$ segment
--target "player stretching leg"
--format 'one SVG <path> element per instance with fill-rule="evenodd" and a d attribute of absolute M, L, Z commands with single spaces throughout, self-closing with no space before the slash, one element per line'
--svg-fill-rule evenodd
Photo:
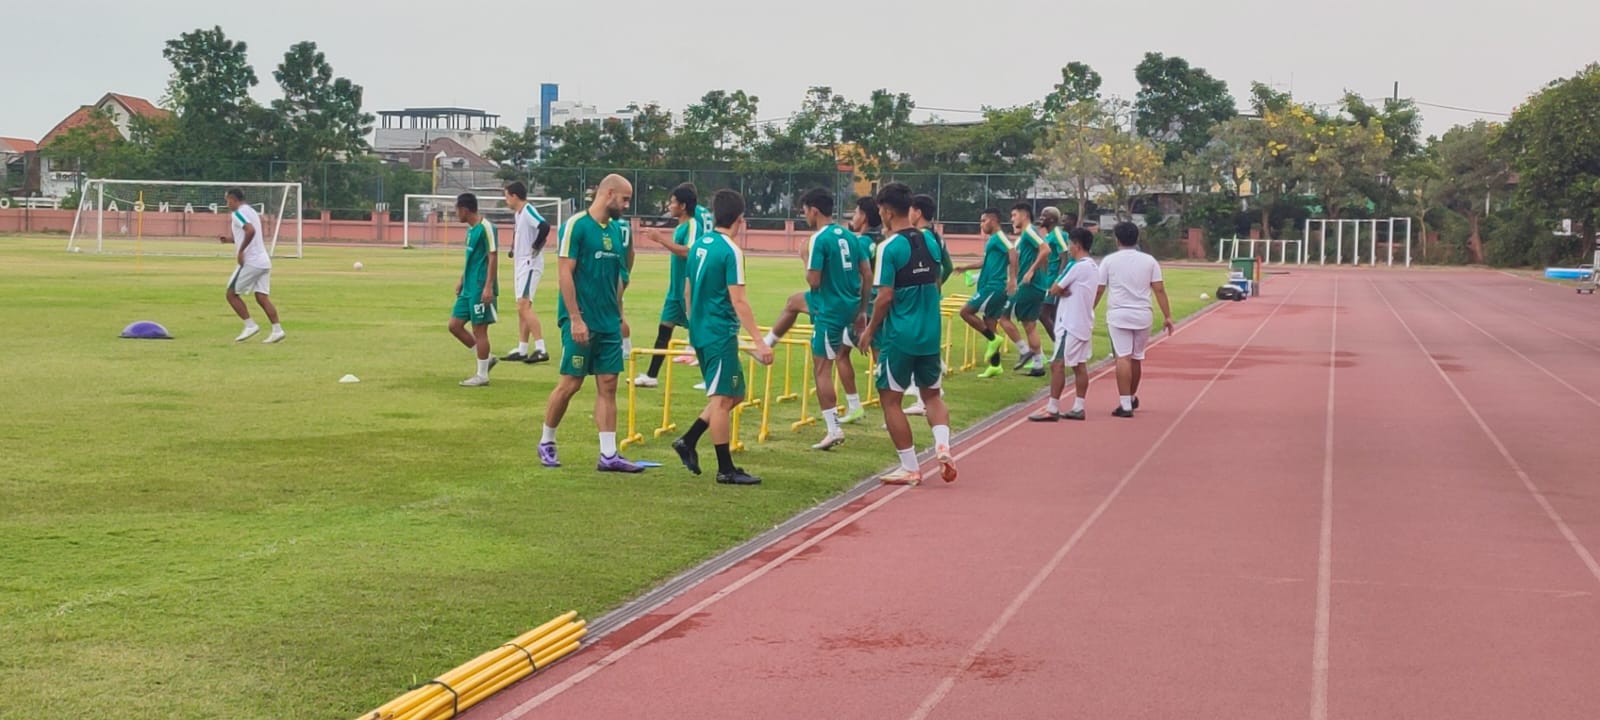
<path fill-rule="evenodd" d="M 1049 254 L 1045 241 L 1032 225 L 1032 208 L 1028 202 L 1017 202 L 1010 213 L 1013 229 L 1017 236 L 1019 280 L 1012 310 L 1015 320 L 1021 323 L 1025 338 L 1019 345 L 1019 360 L 1013 369 L 1020 370 L 1032 363 L 1029 376 L 1039 377 L 1045 375 L 1042 358 L 1043 348 L 1038 330 L 1038 323 L 1043 303 L 1052 280 L 1047 273 Z"/>
<path fill-rule="evenodd" d="M 990 208 L 983 211 L 980 221 L 980 231 L 989 236 L 980 262 L 958 268 L 962 270 L 980 270 L 975 293 L 960 311 L 962 319 L 986 338 L 985 358 L 988 367 L 977 376 L 983 378 L 996 377 L 1003 373 L 1000 364 L 1002 340 L 995 332 L 997 325 L 1006 330 L 1008 335 L 1020 345 L 1020 336 L 1006 318 L 1010 297 L 1015 294 L 1017 285 L 1018 251 L 1001 230 L 1000 215 L 998 209 Z"/>
<path fill-rule="evenodd" d="M 1078 226 L 1076 213 L 1067 213 L 1065 220 L 1059 208 L 1051 206 L 1040 211 L 1039 224 L 1044 230 L 1044 239 L 1050 251 L 1049 263 L 1046 271 L 1052 285 L 1065 273 L 1066 265 L 1070 262 L 1069 233 Z M 1043 302 L 1040 317 L 1041 326 L 1047 329 L 1053 329 L 1056 324 L 1056 309 L 1059 298 L 1052 294 L 1047 294 Z"/>
<path fill-rule="evenodd" d="M 629 242 L 619 217 L 631 201 L 632 186 L 625 178 L 614 174 L 603 178 L 588 209 L 563 223 L 558 243 L 560 290 L 557 318 L 562 333 L 563 351 L 559 381 L 548 402 L 538 451 L 544 467 L 559 467 L 555 433 L 573 397 L 591 374 L 596 378 L 595 418 L 599 436 L 600 453 L 598 471 L 638 473 L 644 468 L 618 455 L 616 439 L 616 388 L 624 364 L 621 335 L 622 289 Z"/>
<path fill-rule="evenodd" d="M 701 236 L 711 231 L 709 226 L 702 223 L 700 215 L 705 210 L 698 206 L 697 192 L 692 184 L 684 183 L 672 190 L 668 205 L 669 213 L 678 223 L 669 241 L 657 229 L 646 230 L 646 238 L 671 252 L 669 281 L 661 313 L 654 349 L 660 351 L 668 349 L 675 327 L 687 325 L 687 313 L 683 299 L 686 277 L 686 269 L 689 246 Z M 650 388 L 657 387 L 660 370 L 666 355 L 652 355 L 647 371 L 632 381 L 636 387 Z"/>
<path fill-rule="evenodd" d="M 514 263 L 514 294 L 517 306 L 519 341 L 518 348 L 502 359 L 509 361 L 518 361 L 530 364 L 549 361 L 540 322 L 533 308 L 533 299 L 545 269 L 544 249 L 550 228 L 547 222 L 527 200 L 527 188 L 521 181 L 515 181 L 504 187 L 505 200 L 514 214 L 514 241 L 512 255 Z M 529 345 L 530 336 L 535 341 L 531 352 Z"/>
<path fill-rule="evenodd" d="M 921 478 L 909 422 L 902 408 L 905 387 L 917 383 L 934 439 L 935 451 L 944 481 L 953 483 L 958 473 L 950 450 L 949 410 L 939 392 L 943 376 L 940 274 L 942 248 L 930 243 L 922 230 L 910 226 L 911 193 L 903 183 L 890 183 L 881 188 L 876 199 L 890 234 L 879 250 L 875 285 L 880 289 L 872 316 L 862 338 L 866 346 L 881 333 L 880 358 L 875 379 L 882 398 L 885 423 L 900 460 L 900 468 L 883 477 L 884 484 L 918 484 Z"/>
<path fill-rule="evenodd" d="M 497 320 L 496 300 L 498 292 L 497 268 L 498 264 L 497 234 L 493 224 L 479 214 L 477 197 L 469 192 L 457 197 L 456 208 L 457 218 L 469 227 L 466 240 L 466 259 L 463 274 L 456 287 L 457 298 L 449 326 L 450 332 L 467 347 L 474 350 L 477 358 L 477 372 L 461 382 L 461 386 L 476 387 L 489 385 L 489 372 L 498 361 L 490 355 L 489 326 Z M 465 327 L 469 320 L 473 327 L 469 332 Z"/>
<path fill-rule="evenodd" d="M 1085 401 L 1089 383 L 1087 363 L 1092 353 L 1092 333 L 1094 321 L 1094 297 L 1098 283 L 1099 271 L 1089 253 L 1095 236 L 1086 230 L 1075 228 L 1071 233 L 1068 269 L 1052 287 L 1049 293 L 1059 299 L 1054 329 L 1054 350 L 1050 366 L 1051 378 L 1050 397 L 1044 410 L 1029 416 L 1029 420 L 1037 422 L 1054 422 L 1058 419 L 1085 420 Z M 1072 410 L 1062 413 L 1058 402 L 1065 388 L 1065 373 L 1067 366 L 1072 368 L 1075 381 L 1075 394 Z"/>
<path fill-rule="evenodd" d="M 271 260 L 262 240 L 260 216 L 245 200 L 244 191 L 238 187 L 226 191 L 225 201 L 231 212 L 232 241 L 236 247 L 236 269 L 230 280 L 226 296 L 228 304 L 244 322 L 244 328 L 234 342 L 243 342 L 258 333 L 260 328 L 251 316 L 242 295 L 253 294 L 258 305 L 267 316 L 272 329 L 265 343 L 278 343 L 286 337 L 280 323 L 277 309 L 270 299 Z M 231 239 L 222 235 L 220 241 L 227 242 Z"/>
<path fill-rule="evenodd" d="M 834 212 L 834 198 L 828 190 L 817 188 L 803 194 L 801 204 L 809 227 L 818 228 L 808 243 L 806 257 L 806 280 L 811 289 L 806 298 L 814 329 L 811 345 L 818 402 L 828 433 L 813 449 L 829 450 L 843 443 L 845 438 L 839 419 L 833 365 L 843 351 L 848 334 L 865 312 L 865 296 L 862 292 L 870 281 L 870 273 L 862 258 L 854 235 L 842 227 L 829 221 Z"/>
<path fill-rule="evenodd" d="M 716 452 L 718 466 L 716 480 L 719 484 L 746 485 L 760 484 L 760 479 L 733 465 L 731 453 L 731 413 L 747 393 L 739 350 L 739 327 L 754 338 L 754 357 L 765 366 L 773 362 L 773 350 L 757 335 L 758 328 L 746 298 L 743 256 L 732 240 L 744 224 L 744 203 L 742 197 L 731 189 L 715 192 L 712 203 L 716 231 L 699 238 L 692 247 L 687 270 L 690 342 L 696 347 L 709 401 L 689 430 L 672 445 L 687 469 L 698 475 L 701 471 L 696 446 L 701 436 L 709 429 Z"/>

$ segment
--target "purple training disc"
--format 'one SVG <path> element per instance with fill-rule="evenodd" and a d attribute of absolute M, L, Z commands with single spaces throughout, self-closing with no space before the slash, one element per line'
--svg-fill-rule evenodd
<path fill-rule="evenodd" d="M 127 326 L 120 334 L 120 338 L 137 339 L 148 339 L 169 340 L 173 338 L 163 326 L 153 321 L 138 321 Z"/>

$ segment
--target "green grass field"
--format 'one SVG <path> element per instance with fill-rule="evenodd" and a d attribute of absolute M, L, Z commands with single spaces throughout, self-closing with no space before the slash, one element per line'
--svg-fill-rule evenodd
<path fill-rule="evenodd" d="M 281 345 L 231 342 L 239 326 L 222 299 L 231 259 L 68 255 L 60 238 L 0 238 L 0 337 L 6 350 L 0 374 L 0 613 L 5 629 L 0 655 L 3 718 L 349 718 L 570 608 L 592 617 L 892 464 L 894 455 L 875 411 L 833 454 L 810 453 L 821 427 L 790 433 L 794 404 L 777 406 L 785 420 L 769 444 L 756 445 L 748 419 L 742 465 L 766 479 L 760 488 L 728 488 L 682 471 L 663 440 L 627 452 L 667 464 L 638 477 L 596 475 L 591 390 L 577 397 L 562 429 L 564 469 L 539 469 L 534 448 L 555 366 L 500 365 L 489 388 L 458 388 L 473 360 L 444 330 L 460 260 L 456 253 L 308 247 L 306 259 L 277 261 L 272 287 L 290 337 Z M 966 372 L 947 381 L 954 426 L 965 427 L 1036 392 L 1041 382 L 1018 375 L 982 382 Z M 763 324 L 804 280 L 793 259 L 751 258 L 752 300 Z M 652 341 L 667 264 L 661 256 L 641 257 L 628 305 L 638 344 Z M 1171 270 L 1167 278 L 1177 314 L 1190 315 L 1223 278 L 1221 270 Z M 123 325 L 141 319 L 160 321 L 178 337 L 170 342 L 118 340 Z M 507 265 L 502 323 L 492 333 L 498 355 L 515 345 Z M 682 382 L 673 400 L 685 426 L 704 399 Z M 540 293 L 541 314 L 553 321 L 554 265 Z M 1101 389 L 1094 412 L 1115 402 Z M 346 372 L 361 377 L 360 385 L 337 384 Z M 927 427 L 913 417 L 921 448 Z"/>

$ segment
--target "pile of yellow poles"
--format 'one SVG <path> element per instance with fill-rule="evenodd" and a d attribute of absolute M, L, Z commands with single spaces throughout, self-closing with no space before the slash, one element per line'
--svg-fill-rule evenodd
<path fill-rule="evenodd" d="M 469 662 L 417 687 L 372 711 L 361 716 L 359 720 L 442 720 L 454 717 L 486 698 L 575 651 L 586 633 L 586 621 L 577 618 L 577 611 L 570 611 Z"/>

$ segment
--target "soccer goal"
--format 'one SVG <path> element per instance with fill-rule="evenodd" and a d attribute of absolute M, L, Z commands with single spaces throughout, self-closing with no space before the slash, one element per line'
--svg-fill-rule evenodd
<path fill-rule="evenodd" d="M 197 256 L 231 256 L 237 251 L 232 244 L 231 217 L 224 197 L 229 188 L 239 188 L 262 218 L 259 237 L 272 257 L 302 257 L 303 248 L 303 219 L 302 188 L 299 183 L 275 182 L 231 182 L 89 179 L 83 187 L 67 248 L 68 252 Z"/>
<path fill-rule="evenodd" d="M 454 218 L 456 195 L 408 194 L 405 198 L 403 217 L 403 247 L 408 248 L 439 248 L 463 245 L 467 228 Z M 477 194 L 480 214 L 509 234 L 515 218 L 501 193 Z M 566 199 L 547 197 L 529 197 L 528 202 L 551 226 L 553 232 L 572 213 L 572 202 Z M 510 236 L 506 235 L 501 244 L 508 246 Z"/>

